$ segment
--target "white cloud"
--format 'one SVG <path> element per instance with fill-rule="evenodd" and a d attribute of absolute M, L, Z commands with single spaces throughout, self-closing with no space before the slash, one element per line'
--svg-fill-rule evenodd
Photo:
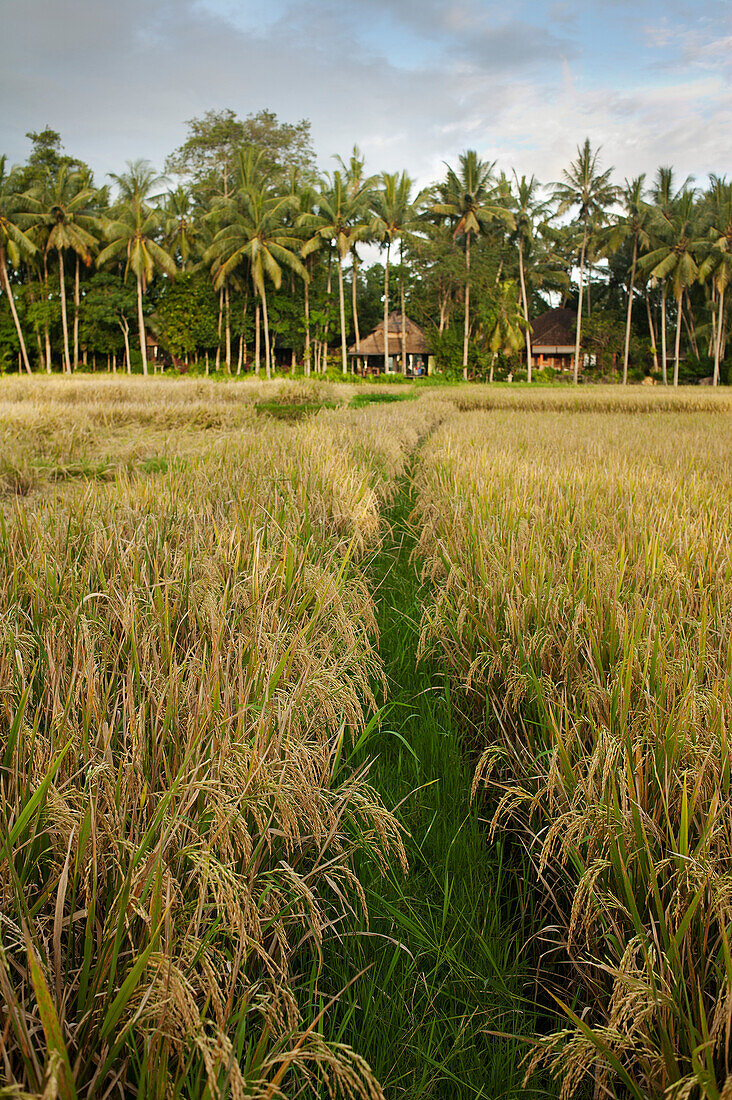
<path fill-rule="evenodd" d="M 126 159 L 145 155 L 158 166 L 185 135 L 184 121 L 211 108 L 231 107 L 241 115 L 268 106 L 288 121 L 309 116 L 322 165 L 331 167 L 330 154 L 347 152 L 356 140 L 367 155 L 370 171 L 408 169 L 422 184 L 433 178 L 469 144 L 504 167 L 555 180 L 586 135 L 602 147 L 606 163 L 614 163 L 620 178 L 672 161 L 682 175 L 729 171 L 727 148 L 720 138 L 732 120 L 732 93 L 726 78 L 731 39 L 718 35 L 723 7 L 714 0 L 700 0 L 689 17 L 682 0 L 664 0 L 665 22 L 657 18 L 636 49 L 650 51 L 653 67 L 639 56 L 632 80 L 599 66 L 591 38 L 580 41 L 574 0 L 501 3 L 478 0 L 332 0 L 271 0 L 266 9 L 238 0 L 70 0 L 1 1 L 5 34 L 13 44 L 0 71 L 0 149 L 18 161 L 28 154 L 24 133 L 47 123 L 61 131 L 68 150 L 90 161 L 98 175 L 121 169 Z M 593 20 L 623 18 L 632 10 L 625 0 L 587 0 L 582 9 Z"/>

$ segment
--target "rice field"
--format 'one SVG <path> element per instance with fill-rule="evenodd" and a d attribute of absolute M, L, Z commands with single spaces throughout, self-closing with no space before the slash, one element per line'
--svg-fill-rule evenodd
<path fill-rule="evenodd" d="M 717 406 L 644 417 L 619 413 L 496 412 L 449 417 L 423 449 L 418 477 L 419 548 L 434 581 L 433 596 L 423 614 L 422 646 L 439 650 L 474 714 L 475 794 L 489 806 L 491 835 L 512 831 L 531 857 L 535 887 L 544 911 L 536 943 L 541 986 L 564 1018 L 563 1026 L 542 1038 L 528 1066 L 548 1065 L 565 1098 L 581 1092 L 640 1097 L 728 1095 L 732 1040 L 730 714 L 732 699 L 732 416 Z"/>
<path fill-rule="evenodd" d="M 729 1094 L 732 1017 L 732 805 L 728 735 L 732 684 L 732 400 L 723 392 L 390 387 L 389 402 L 364 385 L 81 379 L 4 380 L 0 389 L 0 987 L 0 1050 L 5 1095 L 16 1097 L 285 1097 L 550 1096 L 717 1097 Z"/>

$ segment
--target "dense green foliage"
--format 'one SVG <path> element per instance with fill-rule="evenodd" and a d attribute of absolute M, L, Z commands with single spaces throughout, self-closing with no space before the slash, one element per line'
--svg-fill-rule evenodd
<path fill-rule="evenodd" d="M 107 186 L 96 187 L 88 167 L 62 150 L 60 135 L 50 129 L 28 134 L 33 145 L 26 165 L 0 169 L 0 328 L 3 369 L 47 370 L 131 364 L 123 326 L 128 324 L 145 373 L 148 343 L 162 349 L 151 366 L 231 372 L 288 370 L 320 374 L 337 365 L 346 373 L 353 365 L 347 353 L 393 309 L 403 310 L 424 328 L 440 374 L 466 378 L 537 377 L 531 349 L 531 322 L 551 305 L 567 306 L 577 314 L 574 374 L 611 380 L 724 381 L 727 376 L 728 283 L 732 269 L 732 183 L 712 175 L 706 189 L 678 183 L 667 166 L 618 186 L 587 140 L 556 184 L 501 173 L 469 149 L 445 176 L 417 194 L 408 173 L 368 175 L 358 147 L 336 170 L 318 177 L 308 122 L 281 123 L 271 111 L 261 111 L 242 120 L 228 109 L 190 120 L 188 138 L 166 160 L 167 179 L 159 178 L 146 162 L 133 162 Z M 98 274 L 121 284 L 117 302 L 102 319 Z M 363 246 L 379 246 L 384 263 L 363 268 Z M 135 281 L 136 301 L 125 291 Z"/>

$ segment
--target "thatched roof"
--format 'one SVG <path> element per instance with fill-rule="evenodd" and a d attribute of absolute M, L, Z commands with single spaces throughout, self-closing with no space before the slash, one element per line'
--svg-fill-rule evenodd
<path fill-rule="evenodd" d="M 548 311 L 536 318 L 532 324 L 532 345 L 534 349 L 545 348 L 574 348 L 576 329 L 576 314 L 574 310 L 557 308 Z"/>
<path fill-rule="evenodd" d="M 358 353 L 354 344 L 348 349 L 350 355 L 373 356 L 384 356 L 384 324 L 382 320 L 374 331 L 360 341 L 360 347 Z M 413 321 L 405 315 L 404 324 L 406 340 L 406 353 L 423 355 L 430 353 L 424 331 Z M 393 311 L 388 317 L 389 351 L 390 355 L 399 355 L 401 351 L 402 316 L 401 311 Z"/>

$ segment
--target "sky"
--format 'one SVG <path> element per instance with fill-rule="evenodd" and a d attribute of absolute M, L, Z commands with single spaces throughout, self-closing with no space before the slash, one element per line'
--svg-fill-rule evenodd
<path fill-rule="evenodd" d="M 131 159 L 145 157 L 161 170 L 166 156 L 186 138 L 186 120 L 211 109 L 231 108 L 241 117 L 266 107 L 287 121 L 309 118 L 320 168 L 329 169 L 358 142 L 370 172 L 406 170 L 422 185 L 440 177 L 463 149 L 473 148 L 506 172 L 533 173 L 544 182 L 558 179 L 586 137 L 601 148 L 602 167 L 614 166 L 617 182 L 667 163 L 702 182 L 710 172 L 732 175 L 732 0 L 369 0 L 0 0 L 0 25 L 4 47 L 0 78 L 0 150 L 11 163 L 26 160 L 30 145 L 25 133 L 49 125 L 61 133 L 65 151 L 91 164 L 99 184 Z"/>

